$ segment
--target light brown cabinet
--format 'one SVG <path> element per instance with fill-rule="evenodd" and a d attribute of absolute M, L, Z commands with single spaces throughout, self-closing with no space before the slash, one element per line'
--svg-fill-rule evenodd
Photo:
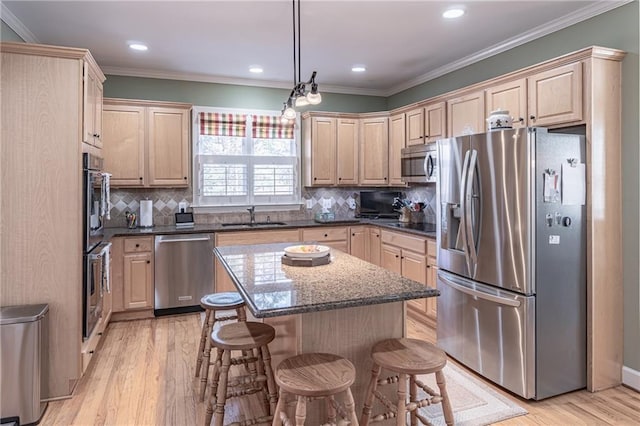
<path fill-rule="evenodd" d="M 565 65 L 535 74 L 527 78 L 528 84 L 528 101 L 529 125 L 536 126 L 547 126 L 582 121 L 583 117 L 582 62 L 577 62 Z"/>
<path fill-rule="evenodd" d="M 484 98 L 484 91 L 478 91 L 468 94 L 447 100 L 448 133 L 450 137 L 484 132 L 486 128 L 486 120 Z"/>
<path fill-rule="evenodd" d="M 350 249 L 349 253 L 354 256 L 366 261 L 370 261 L 369 255 L 368 244 L 368 237 L 369 231 L 368 227 L 364 226 L 359 226 L 357 227 L 350 227 L 349 232 L 349 245 Z"/>
<path fill-rule="evenodd" d="M 149 309 L 154 307 L 154 268 L 153 241 L 152 237 L 124 238 L 124 251 L 122 260 L 123 264 L 122 301 L 122 306 L 123 310 Z"/>
<path fill-rule="evenodd" d="M 360 154 L 360 185 L 386 186 L 389 182 L 388 175 L 388 155 L 389 149 L 388 118 L 386 117 L 380 117 L 362 118 L 361 123 Z"/>
<path fill-rule="evenodd" d="M 358 154 L 359 120 L 355 118 L 316 116 L 305 115 L 303 119 L 304 143 L 305 186 L 358 185 Z"/>
<path fill-rule="evenodd" d="M 420 144 L 424 144 L 425 129 L 424 110 L 423 106 L 415 109 L 411 110 L 406 113 L 406 146 Z"/>
<path fill-rule="evenodd" d="M 435 102 L 424 106 L 424 119 L 425 137 L 424 139 L 425 143 L 432 142 L 447 137 L 446 106 L 445 102 Z"/>
<path fill-rule="evenodd" d="M 112 173 L 111 184 L 115 187 L 187 187 L 190 181 L 189 160 L 190 137 L 189 137 L 191 105 L 174 103 L 117 99 L 105 99 L 103 117 L 103 153 L 105 160 L 105 169 Z"/>
<path fill-rule="evenodd" d="M 513 128 L 525 127 L 527 124 L 527 82 L 525 78 L 521 78 L 516 80 L 490 87 L 485 92 L 486 112 L 487 116 L 493 111 L 500 109 L 508 111 L 510 116 L 513 117 Z"/>
<path fill-rule="evenodd" d="M 336 167 L 337 185 L 358 185 L 358 151 L 359 129 L 359 120 L 355 119 L 337 118 L 337 125 L 336 152 Z"/>
<path fill-rule="evenodd" d="M 405 113 L 390 116 L 389 123 L 389 154 L 388 159 L 389 181 L 389 185 L 400 186 L 406 185 L 405 184 L 402 179 L 401 168 L 401 151 L 406 145 Z"/>
<path fill-rule="evenodd" d="M 344 253 L 349 253 L 349 236 L 347 227 L 320 227 L 316 228 L 302 228 L 301 235 L 302 241 L 307 242 L 313 242 L 328 246 L 346 252 Z"/>
<path fill-rule="evenodd" d="M 102 148 L 102 120 L 103 98 L 103 84 L 105 77 L 99 69 L 91 64 L 89 61 L 85 61 L 83 69 L 83 141 L 98 148 Z"/>
<path fill-rule="evenodd" d="M 369 261 L 376 265 L 381 266 L 381 242 L 380 229 L 376 227 L 370 227 L 369 230 L 368 240 L 369 244 Z"/>
<path fill-rule="evenodd" d="M 47 398 L 63 398 L 71 395 L 82 373 L 85 346 L 82 341 L 82 299 L 83 267 L 82 244 L 82 152 L 99 153 L 99 147 L 85 141 L 84 110 L 89 114 L 99 106 L 85 103 L 84 83 L 86 63 L 95 71 L 96 84 L 104 82 L 104 76 L 88 50 L 30 43 L 1 41 L 0 46 L 0 104 L 1 116 L 0 135 L 2 175 L 0 190 L 3 206 L 0 224 L 1 245 L 0 260 L 0 306 L 37 304 L 45 302 L 49 304 L 49 331 L 43 343 L 49 348 L 41 366 L 50 373 L 42 385 Z M 95 112 L 91 121 L 95 125 Z M 94 93 L 93 100 L 100 99 Z"/>

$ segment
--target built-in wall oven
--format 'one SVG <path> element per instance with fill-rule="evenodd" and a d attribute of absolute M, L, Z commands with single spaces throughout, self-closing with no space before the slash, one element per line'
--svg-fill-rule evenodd
<path fill-rule="evenodd" d="M 87 153 L 83 153 L 83 216 L 82 231 L 83 241 L 83 338 L 88 339 L 102 313 L 102 296 L 105 291 L 111 291 L 108 282 L 109 274 L 109 254 L 110 244 L 103 241 L 103 233 L 104 221 L 108 216 L 109 206 L 109 175 L 103 171 L 103 158 Z"/>
<path fill-rule="evenodd" d="M 401 150 L 401 177 L 404 182 L 411 183 L 435 183 L 438 174 L 437 169 L 437 147 L 436 143 L 431 143 L 427 144 L 423 144 L 410 146 Z"/>

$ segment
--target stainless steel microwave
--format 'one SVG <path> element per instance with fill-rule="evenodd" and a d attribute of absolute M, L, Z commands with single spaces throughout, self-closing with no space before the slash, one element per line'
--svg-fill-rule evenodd
<path fill-rule="evenodd" d="M 437 146 L 435 142 L 427 144 L 415 145 L 402 149 L 401 154 L 401 173 L 403 181 L 409 183 L 435 183 L 437 175 Z"/>

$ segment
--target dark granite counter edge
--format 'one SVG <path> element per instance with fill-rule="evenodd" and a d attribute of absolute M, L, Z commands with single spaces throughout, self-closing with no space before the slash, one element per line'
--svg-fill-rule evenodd
<path fill-rule="evenodd" d="M 247 306 L 254 317 L 259 319 L 266 318 L 330 310 L 387 303 L 404 301 L 422 298 L 432 297 L 436 297 L 440 295 L 439 290 L 430 287 L 426 287 L 418 292 L 409 292 L 399 295 L 380 297 L 374 297 L 363 299 L 355 299 L 331 302 L 310 306 L 302 306 L 290 308 L 278 308 L 266 310 L 260 310 L 254 304 L 252 299 L 241 284 L 237 280 L 231 269 L 217 249 L 218 248 L 214 248 L 214 254 L 226 270 L 234 285 L 245 301 Z"/>
<path fill-rule="evenodd" d="M 179 234 L 249 231 L 270 230 L 304 228 L 334 226 L 348 226 L 371 225 L 404 233 L 412 234 L 432 238 L 436 238 L 436 233 L 398 227 L 393 225 L 396 221 L 368 219 L 362 219 L 358 221 L 341 221 L 321 223 L 312 220 L 304 221 L 293 221 L 289 222 L 285 225 L 280 225 L 253 227 L 231 226 L 222 226 L 219 224 L 198 224 L 191 228 L 177 228 L 174 226 L 158 226 L 150 228 L 138 228 L 132 229 L 120 227 L 115 228 L 105 228 L 105 239 L 109 240 L 114 237 L 132 237 Z"/>

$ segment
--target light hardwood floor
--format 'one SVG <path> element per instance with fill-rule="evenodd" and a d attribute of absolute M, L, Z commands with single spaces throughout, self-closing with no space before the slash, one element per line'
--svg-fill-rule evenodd
<path fill-rule="evenodd" d="M 198 401 L 197 392 L 199 382 L 194 378 L 195 358 L 200 332 L 199 314 L 184 315 L 115 323 L 110 324 L 92 364 L 76 388 L 73 398 L 50 403 L 41 425 L 203 425 L 205 404 Z M 515 401 L 529 411 L 529 415 L 518 417 L 499 424 L 508 425 L 638 425 L 640 418 L 640 394 L 624 386 L 595 393 L 579 391 L 538 402 L 528 402 L 495 388 L 502 394 Z M 407 321 L 410 336 L 431 341 L 435 340 L 435 331 L 409 317 Z M 242 412 L 256 409 L 259 405 L 234 403 L 228 407 L 225 423 L 243 419 Z"/>

